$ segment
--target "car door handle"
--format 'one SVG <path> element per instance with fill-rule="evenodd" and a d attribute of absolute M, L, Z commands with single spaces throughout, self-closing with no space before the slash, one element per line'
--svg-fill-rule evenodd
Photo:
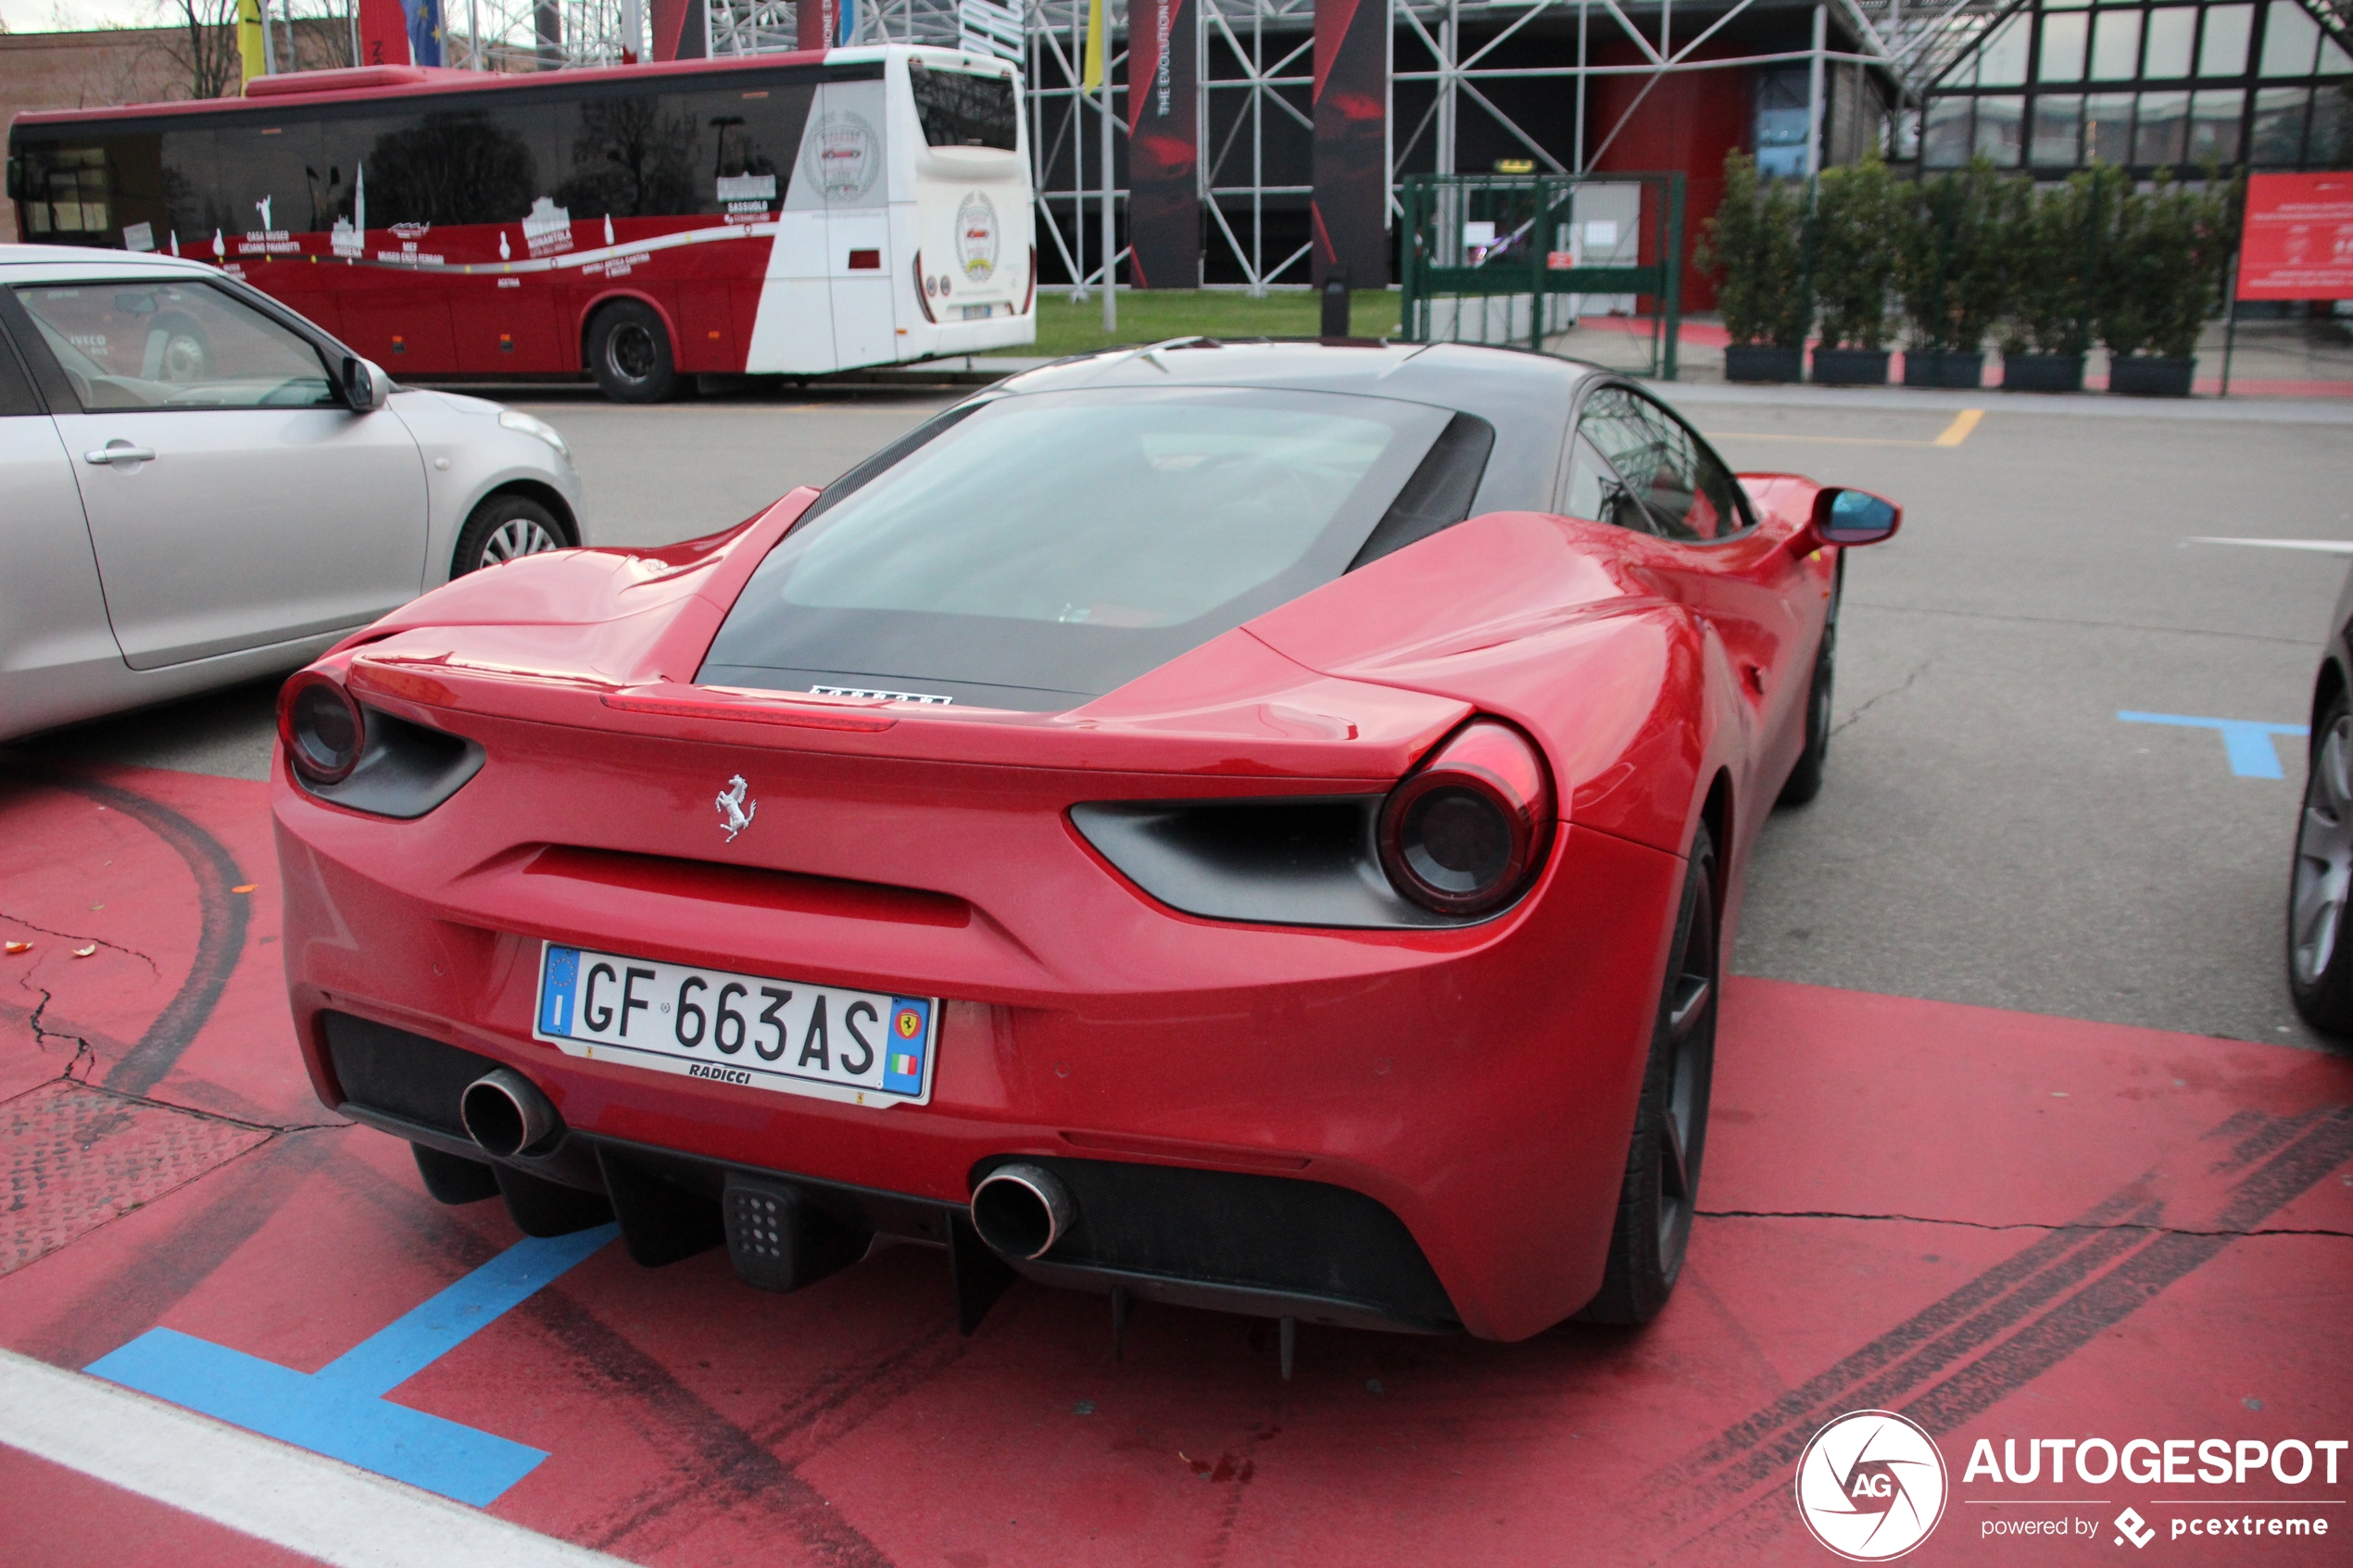
<path fill-rule="evenodd" d="M 93 465 L 105 466 L 116 463 L 132 463 L 156 460 L 157 455 L 153 449 L 126 444 L 111 444 L 107 446 L 88 450 L 83 455 L 85 462 Z"/>

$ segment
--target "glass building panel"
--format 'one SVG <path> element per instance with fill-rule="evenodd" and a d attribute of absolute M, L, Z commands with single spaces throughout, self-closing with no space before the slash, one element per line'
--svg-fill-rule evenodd
<path fill-rule="evenodd" d="M 2073 168 L 2079 158 L 2082 99 L 2078 94 L 2045 94 L 2036 98 L 2029 160 L 2039 168 Z"/>
<path fill-rule="evenodd" d="M 2133 94 L 2092 94 L 2085 99 L 2085 119 L 2083 160 L 2122 165 L 2130 160 L 2133 109 Z"/>
<path fill-rule="evenodd" d="M 2195 7 L 2179 6 L 2156 9 L 2148 13 L 2143 75 L 2147 79 L 2171 80 L 2190 77 L 2196 18 Z"/>
<path fill-rule="evenodd" d="M 2292 166 L 2299 162 L 2310 91 L 2306 87 L 2259 89 L 2257 94 L 2248 159 L 2254 166 Z"/>
<path fill-rule="evenodd" d="M 2204 90 L 2194 94 L 2187 160 L 2191 166 L 2201 167 L 2208 162 L 2227 165 L 2238 161 L 2245 95 L 2243 90 Z"/>
<path fill-rule="evenodd" d="M 2353 56 L 2334 39 L 2323 35 L 2321 44 L 2318 71 L 2324 75 L 2353 72 Z"/>
<path fill-rule="evenodd" d="M 2083 8 L 2090 4 L 2090 0 L 2045 0 L 2043 9 L 2046 11 L 2055 11 Z"/>
<path fill-rule="evenodd" d="M 2139 94 L 2133 163 L 2145 166 L 2176 167 L 2183 160 L 2189 94 L 2183 92 L 2151 92 Z"/>
<path fill-rule="evenodd" d="M 1972 49 L 1949 68 L 1937 82 L 1938 88 L 1955 88 L 1965 89 L 1976 85 L 1979 55 Z"/>
<path fill-rule="evenodd" d="M 2043 19 L 2040 60 L 2036 80 L 2045 82 L 2070 82 L 2082 80 L 2089 19 L 2082 15 L 2045 15 Z"/>
<path fill-rule="evenodd" d="M 1977 99 L 1974 144 L 1976 154 L 1988 157 L 1999 168 L 2016 168 L 2020 161 L 2023 99 L 2014 95 L 1987 95 Z"/>
<path fill-rule="evenodd" d="M 2138 75 L 2142 14 L 2137 11 L 2110 11 L 2095 17 L 2090 76 L 2096 81 L 2130 81 Z"/>
<path fill-rule="evenodd" d="M 2313 72 L 2320 33 L 2316 22 L 2296 0 L 2272 0 L 2268 11 L 2259 74 L 2266 78 L 2291 78 L 2309 76 Z"/>
<path fill-rule="evenodd" d="M 2198 75 L 2202 77 L 2238 77 L 2246 74 L 2252 25 L 2253 6 L 2244 4 L 2207 6 L 2199 56 Z"/>
<path fill-rule="evenodd" d="M 1965 165 L 1970 155 L 1970 99 L 1964 96 L 1932 99 L 1925 111 L 1921 138 L 1921 161 L 1925 168 L 1951 168 Z"/>
<path fill-rule="evenodd" d="M 2017 87 L 2025 83 L 2030 39 L 2029 14 L 2022 12 L 2007 20 L 1977 53 L 1979 60 L 1978 85 L 1984 87 Z"/>
<path fill-rule="evenodd" d="M 2353 82 L 2323 84 L 2315 90 L 2305 161 L 2308 167 L 2339 169 L 2353 167 Z"/>

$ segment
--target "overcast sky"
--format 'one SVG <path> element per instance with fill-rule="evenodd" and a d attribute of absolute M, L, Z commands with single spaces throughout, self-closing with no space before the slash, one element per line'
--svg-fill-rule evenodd
<path fill-rule="evenodd" d="M 109 26 L 150 26 L 157 23 L 161 11 L 153 0 L 0 0 L 0 22 L 14 33 L 85 30 Z"/>

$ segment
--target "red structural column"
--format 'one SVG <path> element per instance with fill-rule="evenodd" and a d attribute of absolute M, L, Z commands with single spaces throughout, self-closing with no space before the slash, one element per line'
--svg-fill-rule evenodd
<path fill-rule="evenodd" d="M 1320 285 L 1333 268 L 1345 269 L 1351 288 L 1386 287 L 1388 282 L 1386 114 L 1390 44 L 1387 0 L 1315 0 L 1314 28 L 1313 241 L 1312 281 Z"/>
<path fill-rule="evenodd" d="M 1130 179 L 1129 235 L 1132 277 L 1142 288 L 1193 288 L 1200 285 L 1202 256 L 1202 214 L 1198 187 L 1199 51 L 1197 45 L 1197 0 L 1131 0 L 1127 97 Z"/>

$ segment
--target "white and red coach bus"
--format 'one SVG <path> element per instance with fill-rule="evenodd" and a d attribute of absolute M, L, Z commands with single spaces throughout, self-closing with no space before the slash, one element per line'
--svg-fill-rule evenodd
<path fill-rule="evenodd" d="M 1009 62 L 949 50 L 887 45 L 736 60 L 701 60 L 522 76 L 388 66 L 256 79 L 245 98 L 24 115 L 9 132 L 8 189 L 25 241 L 170 252 L 212 260 L 284 302 L 399 376 L 463 378 L 590 372 L 611 397 L 652 402 L 694 372 L 812 374 L 1029 344 L 1034 340 L 1035 255 L 1031 188 L 1019 84 Z"/>

